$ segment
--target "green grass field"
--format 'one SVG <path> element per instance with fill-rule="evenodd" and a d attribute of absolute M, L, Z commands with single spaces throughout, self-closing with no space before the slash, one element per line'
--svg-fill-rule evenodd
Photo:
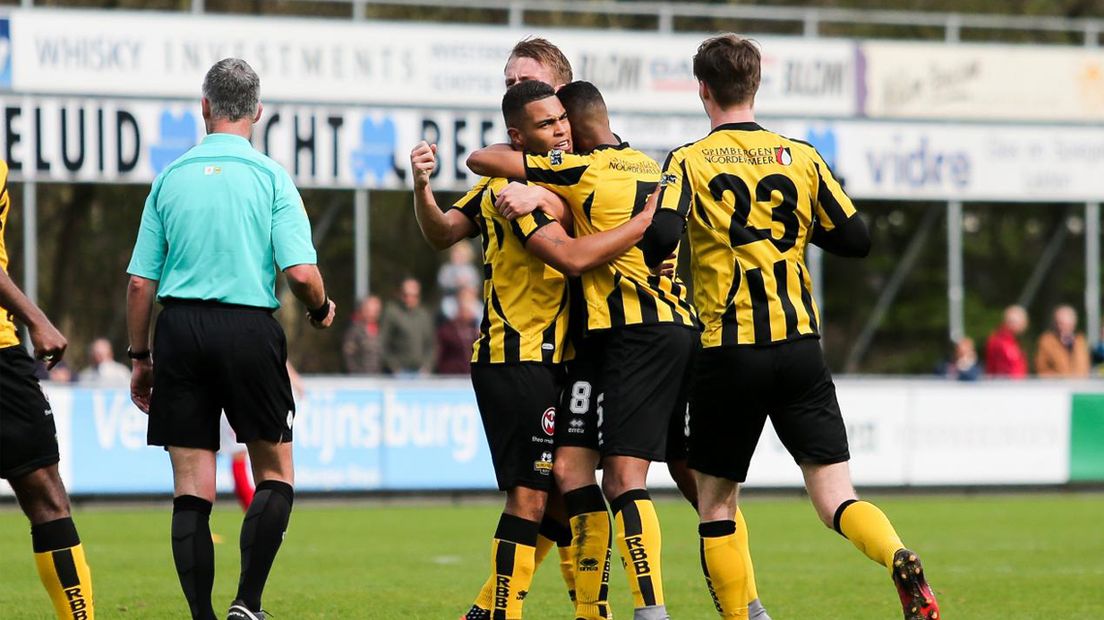
<path fill-rule="evenodd" d="M 278 620 L 324 618 L 452 620 L 465 610 L 485 577 L 497 508 L 494 504 L 387 506 L 364 504 L 336 506 L 300 502 L 266 592 L 265 605 Z M 917 497 L 874 498 L 893 519 L 906 543 L 921 553 L 948 620 L 1088 620 L 1104 618 L 1104 496 L 1097 494 Z M 885 571 L 862 556 L 848 542 L 819 525 L 806 501 L 795 499 L 751 499 L 745 504 L 761 597 L 775 620 L 849 619 L 878 620 L 901 618 L 895 594 Z M 169 507 L 143 509 L 93 508 L 78 511 L 76 517 L 94 573 L 98 618 L 184 618 L 187 611 L 175 577 L 168 541 Z M 675 620 L 715 618 L 700 572 L 694 513 L 683 503 L 666 499 L 658 504 L 664 531 L 664 577 L 668 607 Z M 51 619 L 50 607 L 35 574 L 26 522 L 17 511 L 0 510 L 0 619 Z M 241 515 L 227 501 L 213 516 L 212 529 L 226 540 L 217 546 L 216 609 L 225 608 L 231 600 L 237 580 L 237 536 Z M 525 607 L 531 620 L 570 618 L 570 608 L 555 564 L 541 567 Z M 620 618 L 632 618 L 624 575 L 618 570 L 611 579 L 615 614 Z"/>

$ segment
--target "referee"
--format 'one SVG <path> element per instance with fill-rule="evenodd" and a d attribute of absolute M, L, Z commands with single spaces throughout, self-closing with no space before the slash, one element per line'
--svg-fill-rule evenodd
<path fill-rule="evenodd" d="M 331 326 L 336 308 L 326 295 L 303 202 L 286 170 L 251 147 L 252 126 L 261 117 L 258 76 L 244 60 L 231 58 L 218 61 L 204 77 L 201 105 L 208 136 L 163 171 L 151 186 L 129 268 L 128 311 L 129 357 L 134 361 L 130 395 L 137 406 L 149 414 L 148 443 L 167 448 L 174 472 L 174 505 L 171 537 L 175 567 L 193 619 L 215 619 L 211 598 L 214 576 L 214 551 L 208 523 L 215 491 L 220 411 L 224 411 L 239 440 L 247 445 L 258 487 L 240 530 L 241 572 L 236 599 L 229 608 L 228 620 L 262 619 L 261 594 L 286 529 L 293 502 L 292 430 L 295 408 L 286 365 L 287 349 L 284 331 L 271 314 L 280 305 L 275 295 L 276 268 L 284 272 L 294 295 L 307 306 L 310 325 L 320 329 Z M 151 357 L 149 330 L 154 297 L 162 304 Z"/>

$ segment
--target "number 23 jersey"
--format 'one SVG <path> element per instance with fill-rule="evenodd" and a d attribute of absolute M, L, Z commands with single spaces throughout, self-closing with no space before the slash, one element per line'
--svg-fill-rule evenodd
<path fill-rule="evenodd" d="M 830 231 L 857 213 L 822 157 L 811 145 L 772 133 L 751 122 L 720 125 L 705 138 L 672 151 L 664 165 L 659 209 L 671 209 L 686 220 L 690 244 L 694 302 L 704 327 L 702 343 L 705 348 L 727 345 L 767 345 L 818 335 L 818 313 L 804 256 L 814 225 Z"/>

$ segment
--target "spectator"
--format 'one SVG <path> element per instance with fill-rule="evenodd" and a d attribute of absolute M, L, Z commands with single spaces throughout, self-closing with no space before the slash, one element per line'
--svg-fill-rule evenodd
<path fill-rule="evenodd" d="M 456 295 L 462 289 L 469 288 L 474 290 L 478 288 L 482 280 L 479 271 L 473 263 L 474 253 L 470 242 L 462 242 L 451 246 L 449 253 L 449 261 L 441 266 L 438 272 L 438 285 L 442 295 L 440 311 L 444 319 L 453 319 L 456 315 L 458 305 Z"/>
<path fill-rule="evenodd" d="M 1098 372 L 1104 373 L 1104 327 L 1101 328 L 1101 337 L 1091 352 L 1092 362 L 1098 368 Z"/>
<path fill-rule="evenodd" d="M 955 342 L 951 342 L 949 359 L 943 362 L 937 370 L 938 374 L 950 380 L 967 381 L 977 381 L 981 374 L 981 370 L 974 342 L 971 338 L 965 337 Z"/>
<path fill-rule="evenodd" d="M 1077 315 L 1073 307 L 1066 305 L 1055 308 L 1052 328 L 1039 337 L 1035 361 L 1037 374 L 1042 377 L 1059 377 L 1080 378 L 1089 376 L 1089 352 L 1084 335 L 1076 333 Z"/>
<path fill-rule="evenodd" d="M 401 283 L 399 303 L 389 303 L 383 314 L 380 331 L 382 362 L 384 372 L 402 376 L 425 375 L 431 371 L 434 360 L 434 332 L 433 321 L 428 311 L 421 306 L 420 285 L 418 281 L 412 278 L 407 278 Z"/>
<path fill-rule="evenodd" d="M 1025 310 L 1021 306 L 1013 305 L 1005 309 L 1002 323 L 989 337 L 986 348 L 986 374 L 997 377 L 1024 378 L 1027 374 L 1027 359 L 1016 338 L 1025 331 L 1028 325 L 1028 318 Z"/>
<path fill-rule="evenodd" d="M 448 375 L 470 375 L 473 342 L 479 337 L 478 316 L 475 311 L 478 303 L 474 288 L 461 288 L 457 293 L 457 310 L 454 318 L 442 324 L 437 331 L 437 350 L 436 373 Z"/>
<path fill-rule="evenodd" d="M 72 368 L 63 359 L 54 365 L 53 368 L 48 369 L 46 363 L 40 360 L 36 360 L 34 373 L 36 378 L 42 381 L 48 381 L 56 383 L 72 383 L 75 379 Z"/>
<path fill-rule="evenodd" d="M 113 348 L 109 340 L 105 338 L 98 338 L 92 342 L 89 349 L 91 365 L 79 373 L 79 381 L 83 383 L 90 382 L 130 384 L 131 372 L 128 367 L 118 362 L 114 358 Z"/>
<path fill-rule="evenodd" d="M 380 319 L 382 304 L 378 296 L 370 295 L 361 301 L 343 337 L 342 351 L 345 370 L 349 374 L 378 374 L 382 371 L 381 362 Z"/>

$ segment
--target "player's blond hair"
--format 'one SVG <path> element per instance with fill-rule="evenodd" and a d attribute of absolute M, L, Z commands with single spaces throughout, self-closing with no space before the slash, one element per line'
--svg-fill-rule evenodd
<path fill-rule="evenodd" d="M 569 61 L 559 48 L 546 39 L 538 37 L 528 37 L 516 43 L 512 50 L 508 60 L 515 58 L 529 58 L 548 68 L 552 72 L 555 85 L 567 84 L 573 81 L 573 72 Z"/>

